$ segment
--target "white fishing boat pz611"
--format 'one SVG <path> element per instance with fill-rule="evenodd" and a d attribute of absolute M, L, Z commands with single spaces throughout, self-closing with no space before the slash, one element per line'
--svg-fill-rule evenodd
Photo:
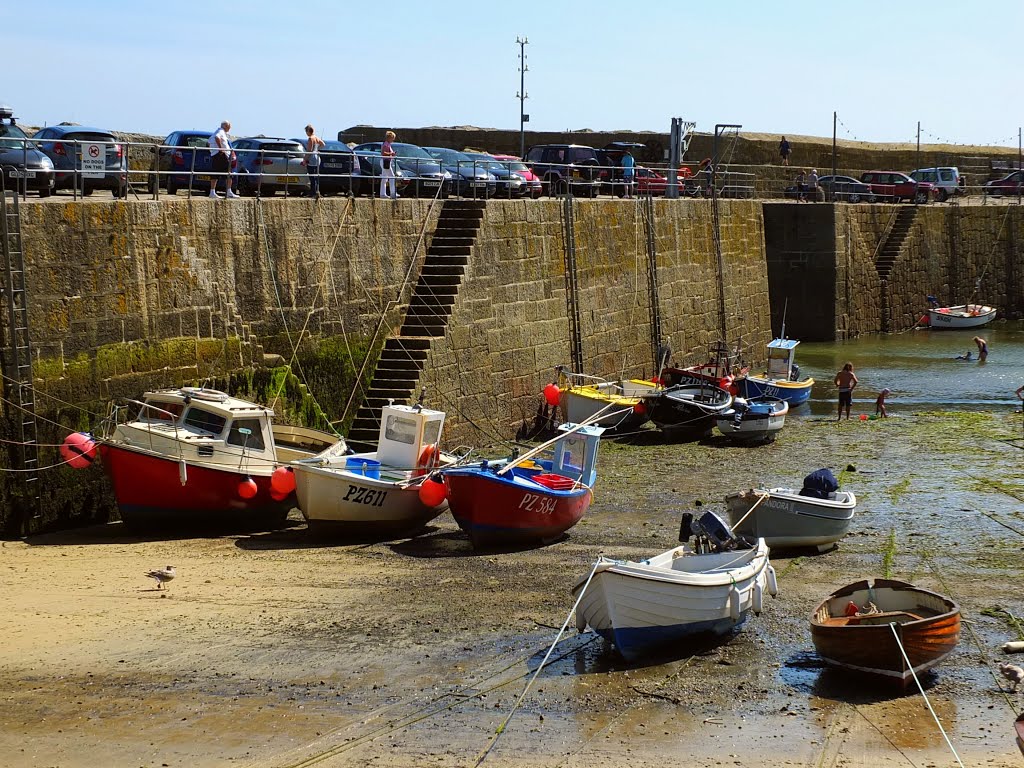
<path fill-rule="evenodd" d="M 706 512 L 695 522 L 690 514 L 684 515 L 680 535 L 682 545 L 642 561 L 622 561 L 601 557 L 590 576 L 582 579 L 573 587 L 573 594 L 579 601 L 576 609 L 577 627 L 582 631 L 588 626 L 613 645 L 627 661 L 636 662 L 651 654 L 668 651 L 674 643 L 701 634 L 724 635 L 743 623 L 750 612 L 758 614 L 762 611 L 764 594 L 777 595 L 776 575 L 769 561 L 767 544 L 760 539 L 753 543 L 735 537 L 729 529 L 714 513 Z M 686 543 L 691 533 L 697 534 L 693 546 Z"/>

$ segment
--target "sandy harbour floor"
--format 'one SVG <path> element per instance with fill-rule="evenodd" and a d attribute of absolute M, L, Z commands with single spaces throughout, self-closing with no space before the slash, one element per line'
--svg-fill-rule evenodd
<path fill-rule="evenodd" d="M 1009 693 L 996 672 L 1002 642 L 1024 638 L 1012 618 L 1024 616 L 1024 468 L 1020 415 L 923 413 L 864 423 L 792 418 L 776 444 L 755 448 L 729 447 L 722 438 L 675 446 L 645 437 L 603 445 L 596 500 L 584 520 L 561 542 L 525 551 L 476 553 L 446 512 L 421 537 L 370 543 L 316 541 L 300 522 L 281 532 L 176 538 L 132 535 L 117 524 L 53 533 L 0 544 L 0 764 L 6 768 L 132 766 L 474 766 L 490 745 L 484 766 L 642 766 L 669 763 L 697 766 L 951 766 L 957 763 L 919 693 L 900 695 L 824 667 L 810 641 L 808 618 L 815 604 L 832 589 L 865 576 L 888 574 L 948 594 L 963 608 L 964 628 L 956 654 L 924 679 L 928 699 L 965 766 L 1020 766 L 1012 725 L 1024 694 Z M 781 594 L 725 643 L 693 645 L 671 658 L 629 667 L 598 639 L 571 624 L 500 738 L 494 736 L 568 617 L 571 584 L 586 574 L 598 553 L 637 560 L 675 545 L 679 516 L 698 499 L 719 510 L 725 493 L 757 485 L 796 485 L 812 469 L 848 467 L 842 485 L 861 499 L 851 532 L 831 553 L 774 555 Z M 174 564 L 179 577 L 162 591 L 144 573 Z"/>

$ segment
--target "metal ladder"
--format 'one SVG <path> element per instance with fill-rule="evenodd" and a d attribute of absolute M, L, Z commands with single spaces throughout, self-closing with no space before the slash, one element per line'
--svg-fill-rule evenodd
<path fill-rule="evenodd" d="M 574 211 L 574 201 L 571 193 L 563 197 L 563 234 L 567 313 L 570 327 L 570 348 L 572 371 L 582 373 L 584 369 L 579 298 L 579 288 L 577 270 Z"/>
<path fill-rule="evenodd" d="M 0 289 L 7 303 L 6 329 L 3 335 L 4 369 L 4 391 L 18 444 L 11 449 L 12 468 L 18 470 L 22 480 L 21 517 L 21 534 L 28 534 L 29 519 L 40 516 L 38 437 L 31 344 L 29 332 L 28 304 L 22 243 L 19 199 L 17 193 L 10 195 L 0 182 L 0 221 L 2 225 L 0 249 L 3 262 L 0 274 L 4 282 Z"/>
<path fill-rule="evenodd" d="M 648 261 L 648 297 L 651 315 L 651 341 L 654 354 L 654 372 L 658 373 L 663 362 L 660 358 L 663 344 L 657 266 L 657 254 L 655 234 L 654 211 L 652 195 L 646 195 L 643 200 L 642 213 L 645 221 L 647 257 Z"/>

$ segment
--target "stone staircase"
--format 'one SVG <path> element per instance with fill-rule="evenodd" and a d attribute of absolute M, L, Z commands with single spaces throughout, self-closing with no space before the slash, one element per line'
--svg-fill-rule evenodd
<path fill-rule="evenodd" d="M 373 379 L 365 395 L 347 436 L 348 442 L 356 444 L 376 443 L 379 433 L 379 417 L 381 408 L 391 400 L 400 403 L 412 402 L 433 339 L 444 337 L 448 323 L 484 214 L 486 201 L 446 200 L 443 206 L 417 282 L 398 335 L 387 340 L 376 366 Z"/>
<path fill-rule="evenodd" d="M 906 205 L 899 207 L 892 224 L 887 233 L 883 244 L 876 254 L 875 263 L 876 270 L 879 276 L 883 281 L 887 281 L 912 227 L 916 219 L 917 211 L 917 206 Z"/>

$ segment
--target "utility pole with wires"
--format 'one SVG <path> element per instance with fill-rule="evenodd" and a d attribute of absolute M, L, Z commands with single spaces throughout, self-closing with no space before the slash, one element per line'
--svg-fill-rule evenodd
<path fill-rule="evenodd" d="M 529 115 L 524 112 L 524 103 L 528 96 L 525 87 L 525 74 L 528 69 L 525 52 L 525 46 L 529 44 L 528 38 L 524 36 L 521 38 L 517 36 L 516 41 L 520 48 L 519 56 L 520 64 L 519 68 L 520 74 L 520 89 L 516 95 L 520 102 L 520 156 L 522 159 L 525 155 L 525 123 L 529 121 Z"/>

